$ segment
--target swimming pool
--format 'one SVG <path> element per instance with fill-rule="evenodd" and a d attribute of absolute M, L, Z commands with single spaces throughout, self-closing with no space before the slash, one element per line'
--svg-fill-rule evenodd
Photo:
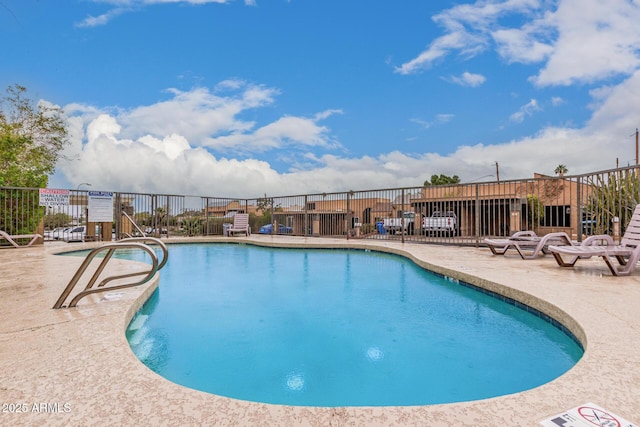
<path fill-rule="evenodd" d="M 234 244 L 171 245 L 169 262 L 162 272 L 160 287 L 128 326 L 127 337 L 136 356 L 151 369 L 175 383 L 211 393 L 246 400 L 279 404 L 317 406 L 362 406 L 419 405 L 474 400 L 523 391 L 551 381 L 571 368 L 584 352 L 576 341 L 542 318 L 496 298 L 426 271 L 401 256 L 356 250 L 276 249 Z"/>

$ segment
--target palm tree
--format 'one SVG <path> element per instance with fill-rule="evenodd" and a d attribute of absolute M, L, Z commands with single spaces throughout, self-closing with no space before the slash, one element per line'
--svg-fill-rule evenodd
<path fill-rule="evenodd" d="M 566 166 L 567 165 L 561 164 L 557 166 L 554 172 L 560 176 L 562 176 L 569 171 L 568 170 Z"/>

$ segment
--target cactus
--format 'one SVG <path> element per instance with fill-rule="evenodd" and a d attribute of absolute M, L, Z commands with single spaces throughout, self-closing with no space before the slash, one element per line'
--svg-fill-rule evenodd
<path fill-rule="evenodd" d="M 637 170 L 633 169 L 611 172 L 606 175 L 596 175 L 589 183 L 589 196 L 587 205 L 585 209 L 590 219 L 595 220 L 594 234 L 612 234 L 612 221 L 613 217 L 619 217 L 621 226 L 620 233 L 623 234 L 630 220 L 636 205 L 640 203 L 640 185 Z"/>

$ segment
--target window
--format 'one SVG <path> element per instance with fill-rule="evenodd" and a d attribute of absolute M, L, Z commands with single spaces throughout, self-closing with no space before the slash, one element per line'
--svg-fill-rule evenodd
<path fill-rule="evenodd" d="M 567 204 L 562 206 L 545 206 L 545 212 L 544 217 L 542 220 L 542 225 L 550 227 L 569 227 L 571 224 L 571 217 L 570 213 L 571 209 Z"/>

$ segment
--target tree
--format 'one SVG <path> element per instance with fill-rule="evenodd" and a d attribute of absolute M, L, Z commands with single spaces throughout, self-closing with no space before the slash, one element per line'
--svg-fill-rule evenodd
<path fill-rule="evenodd" d="M 527 200 L 525 215 L 527 226 L 530 230 L 533 230 L 540 226 L 545 214 L 545 210 L 544 203 L 542 203 L 537 195 L 533 194 L 528 194 L 526 198 Z"/>
<path fill-rule="evenodd" d="M 431 176 L 430 181 L 425 181 L 423 185 L 425 186 L 434 185 L 439 185 L 456 184 L 460 183 L 460 178 L 456 175 L 451 177 L 443 174 L 437 175 L 435 174 Z"/>
<path fill-rule="evenodd" d="M 273 207 L 273 198 L 268 198 L 265 193 L 265 198 L 258 198 L 256 201 L 256 209 L 257 211 L 261 211 L 263 214 L 268 211 Z"/>
<path fill-rule="evenodd" d="M 167 215 L 167 209 L 166 209 L 162 207 L 157 207 L 155 210 L 155 225 L 163 224 L 162 223 L 162 222 Z"/>
<path fill-rule="evenodd" d="M 568 170 L 566 166 L 567 165 L 561 164 L 557 166 L 554 172 L 555 173 L 560 176 L 562 176 L 569 171 Z"/>
<path fill-rule="evenodd" d="M 33 140 L 27 137 L 8 133 L 0 133 L 0 186 L 29 187 L 46 187 L 50 170 L 48 166 L 40 161 L 42 151 L 36 147 L 33 147 Z"/>
<path fill-rule="evenodd" d="M 26 88 L 17 84 L 6 89 L 7 95 L 0 99 L 0 186 L 17 187 L 46 187 L 49 175 L 53 173 L 61 152 L 67 143 L 67 129 L 60 109 L 41 102 L 36 106 L 34 102 L 25 96 Z M 26 234 L 34 232 L 40 225 L 44 214 L 44 208 L 39 206 L 38 190 L 11 190 L 0 192 L 0 228 L 11 234 Z"/>
<path fill-rule="evenodd" d="M 0 100 L 0 185 L 5 186 L 38 187 L 46 187 L 49 175 L 55 171 L 55 166 L 68 140 L 67 128 L 60 108 L 41 102 L 35 105 L 34 101 L 26 97 L 26 88 L 17 84 L 6 89 L 7 95 Z"/>
<path fill-rule="evenodd" d="M 61 225 L 65 225 L 69 224 L 73 220 L 71 216 L 65 213 L 56 213 L 54 214 L 49 214 L 44 217 L 44 224 L 45 228 L 52 229 L 56 227 Z"/>

